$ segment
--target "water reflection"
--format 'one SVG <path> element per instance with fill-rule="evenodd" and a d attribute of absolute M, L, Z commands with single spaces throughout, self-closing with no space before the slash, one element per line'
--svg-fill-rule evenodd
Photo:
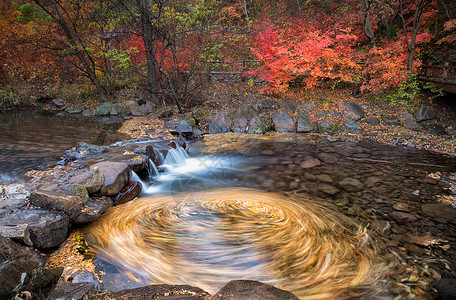
<path fill-rule="evenodd" d="M 64 151 L 73 147 L 80 141 L 100 145 L 108 144 L 121 138 L 115 134 L 120 123 L 105 124 L 92 118 L 88 118 L 67 116 L 57 116 L 51 112 L 31 110 L 22 110 L 20 111 L 0 111 L 0 181 L 5 180 L 23 175 L 27 171 L 35 168 L 38 166 L 44 167 L 54 164 L 64 152 Z"/>

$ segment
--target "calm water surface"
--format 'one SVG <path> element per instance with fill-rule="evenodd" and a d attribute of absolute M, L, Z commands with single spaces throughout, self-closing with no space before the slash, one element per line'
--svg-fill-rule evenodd
<path fill-rule="evenodd" d="M 57 116 L 51 112 L 31 110 L 22 110 L 18 111 L 0 111 L 0 181 L 10 180 L 22 175 L 27 171 L 40 167 L 52 166 L 64 153 L 64 151 L 76 146 L 81 141 L 98 145 L 105 145 L 121 138 L 115 134 L 121 123 L 114 123 L 108 124 L 100 122 L 93 118 L 76 117 L 68 116 Z"/>

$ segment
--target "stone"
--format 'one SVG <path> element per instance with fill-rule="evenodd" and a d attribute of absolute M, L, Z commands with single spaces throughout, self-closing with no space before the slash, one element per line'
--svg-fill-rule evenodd
<path fill-rule="evenodd" d="M 298 133 L 302 133 L 311 132 L 316 130 L 316 128 L 311 119 L 310 115 L 307 110 L 305 110 L 302 108 L 298 108 L 298 112 L 297 131 Z"/>
<path fill-rule="evenodd" d="M 69 161 L 81 160 L 85 158 L 86 155 L 78 152 L 74 150 L 66 150 L 64 153 L 64 158 Z"/>
<path fill-rule="evenodd" d="M 84 204 L 84 199 L 78 196 L 74 196 L 52 191 L 38 190 L 32 192 L 29 197 L 30 203 L 39 207 L 46 209 L 53 209 L 64 212 L 71 220 L 75 218 L 80 212 Z"/>
<path fill-rule="evenodd" d="M 363 132 L 363 131 L 362 127 L 353 120 L 348 120 L 343 124 L 342 128 L 346 131 L 353 134 L 359 134 Z"/>
<path fill-rule="evenodd" d="M 418 123 L 423 121 L 435 119 L 437 118 L 437 114 L 436 110 L 433 107 L 429 106 L 422 106 L 414 111 L 414 116 L 417 123 L 418 121 Z"/>
<path fill-rule="evenodd" d="M 142 186 L 140 182 L 133 180 L 131 180 L 128 184 L 124 186 L 120 192 L 115 196 L 113 197 L 113 201 L 114 205 L 119 205 L 130 201 L 138 197 L 142 190 Z"/>
<path fill-rule="evenodd" d="M 447 130 L 446 129 L 443 125 L 433 122 L 428 121 L 424 121 L 420 123 L 419 122 L 420 127 L 425 131 L 431 134 L 441 136 L 441 135 L 445 135 L 447 134 Z"/>
<path fill-rule="evenodd" d="M 155 112 L 155 116 L 159 118 L 167 118 L 173 115 L 174 114 L 173 109 L 169 106 L 165 106 L 160 108 Z"/>
<path fill-rule="evenodd" d="M 86 109 L 86 107 L 82 105 L 72 108 L 67 108 L 65 111 L 70 114 L 79 114 L 83 113 Z"/>
<path fill-rule="evenodd" d="M 296 111 L 298 107 L 298 104 L 294 101 L 289 100 L 285 99 L 282 99 L 279 103 L 280 106 L 284 109 L 291 115 L 293 115 Z"/>
<path fill-rule="evenodd" d="M 63 108 L 65 105 L 65 103 L 63 99 L 57 98 L 59 99 L 53 99 L 52 101 L 53 105 L 54 105 L 58 108 Z"/>
<path fill-rule="evenodd" d="M 364 189 L 364 185 L 358 180 L 354 178 L 346 177 L 337 184 L 344 189 L 349 192 L 356 192 L 361 191 Z"/>
<path fill-rule="evenodd" d="M 132 115 L 135 116 L 143 116 L 148 115 L 154 111 L 155 107 L 155 105 L 151 102 L 147 102 L 138 106 L 130 106 L 129 109 Z"/>
<path fill-rule="evenodd" d="M 84 300 L 91 299 L 94 292 L 95 287 L 93 283 L 86 282 L 78 283 L 67 282 L 62 280 L 57 285 L 50 295 L 48 296 L 47 300 Z"/>
<path fill-rule="evenodd" d="M 97 107 L 94 112 L 94 115 L 97 116 L 104 116 L 115 115 L 119 115 L 122 113 L 122 109 L 119 105 L 111 103 L 105 102 Z"/>
<path fill-rule="evenodd" d="M 296 132 L 296 126 L 295 122 L 291 116 L 285 111 L 276 111 L 272 116 L 273 123 L 276 131 L 279 132 Z"/>
<path fill-rule="evenodd" d="M 255 115 L 250 121 L 247 131 L 248 134 L 263 134 L 268 131 L 271 130 L 272 126 L 271 121 L 265 117 L 260 115 Z"/>
<path fill-rule="evenodd" d="M 397 117 L 393 116 L 382 116 L 381 118 L 383 122 L 385 125 L 398 126 L 400 123 L 399 119 Z"/>
<path fill-rule="evenodd" d="M 420 131 L 421 128 L 415 120 L 413 116 L 408 112 L 404 110 L 403 110 L 398 113 L 400 117 L 402 120 L 402 125 L 404 128 L 409 129 L 415 131 Z"/>
<path fill-rule="evenodd" d="M 192 115 L 197 122 L 200 122 L 206 114 L 205 110 L 202 108 L 196 108 L 192 110 Z"/>
<path fill-rule="evenodd" d="M 313 168 L 313 167 L 321 165 L 321 163 L 319 159 L 315 158 L 308 158 L 305 160 L 300 165 L 300 167 L 304 169 L 306 169 Z"/>
<path fill-rule="evenodd" d="M 69 219 L 66 214 L 59 212 L 52 212 L 40 209 L 30 209 L 26 210 L 18 211 L 12 214 L 4 216 L 0 219 L 0 226 L 10 226 L 28 224 L 30 235 L 30 239 L 34 247 L 41 249 L 48 249 L 56 247 L 63 243 L 68 236 L 69 224 Z"/>
<path fill-rule="evenodd" d="M 366 118 L 362 120 L 365 123 L 375 126 L 380 125 L 380 120 L 378 118 L 374 117 L 368 117 L 370 118 Z"/>
<path fill-rule="evenodd" d="M 435 220 L 440 223 L 447 223 L 456 224 L 456 209 L 453 208 L 449 206 L 440 204 L 422 204 L 421 207 L 423 214 L 434 219 Z"/>
<path fill-rule="evenodd" d="M 214 117 L 209 125 L 209 134 L 213 134 L 226 133 L 231 131 L 232 126 L 233 122 L 231 118 L 227 113 L 223 112 L 218 112 Z"/>
<path fill-rule="evenodd" d="M 76 151 L 82 153 L 80 152 L 85 152 L 89 154 L 100 154 L 109 151 L 109 147 L 107 146 L 101 146 L 90 144 L 83 142 L 79 142 L 76 147 Z"/>
<path fill-rule="evenodd" d="M 340 191 L 337 188 L 329 184 L 323 183 L 321 184 L 319 184 L 317 188 L 318 188 L 318 190 L 326 194 L 330 195 L 334 195 L 338 193 Z"/>
<path fill-rule="evenodd" d="M 138 102 L 138 101 L 129 100 L 125 102 L 124 107 L 128 109 L 133 107 L 137 107 L 141 105 Z"/>
<path fill-rule="evenodd" d="M 320 174 L 315 176 L 316 180 L 327 183 L 333 183 L 333 180 L 330 175 L 326 174 Z"/>
<path fill-rule="evenodd" d="M 317 123 L 318 132 L 321 134 L 333 134 L 340 130 L 341 130 L 342 127 L 335 121 L 331 120 L 318 120 Z"/>
<path fill-rule="evenodd" d="M 193 132 L 193 128 L 192 125 L 189 124 L 187 120 L 182 120 L 178 121 L 169 121 L 164 123 L 164 127 L 173 128 L 171 129 L 177 132 L 184 133 L 191 133 Z"/>
<path fill-rule="evenodd" d="M 399 224 L 404 225 L 404 224 L 408 224 L 414 222 L 418 219 L 417 217 L 409 213 L 396 211 L 389 214 L 389 216 Z"/>
<path fill-rule="evenodd" d="M 244 118 L 238 118 L 234 120 L 233 127 L 233 132 L 238 133 L 245 133 L 248 128 L 248 120 Z"/>
<path fill-rule="evenodd" d="M 99 218 L 106 209 L 112 206 L 112 200 L 107 197 L 92 197 L 86 202 L 84 204 L 77 217 L 71 222 L 75 224 L 87 223 L 91 222 Z"/>
<path fill-rule="evenodd" d="M 21 279 L 21 283 L 14 289 L 19 297 L 23 292 L 26 296 L 28 294 L 32 294 L 34 299 L 47 299 L 47 297 L 52 291 L 56 286 L 63 271 L 63 267 L 60 267 L 49 269 L 42 267 L 30 271 L 32 272 L 23 273 Z"/>
<path fill-rule="evenodd" d="M 117 299 L 120 300 L 153 299 L 190 299 L 188 300 L 197 299 L 209 299 L 210 295 L 206 292 L 200 288 L 194 287 L 187 285 L 171 285 L 162 284 L 158 285 L 152 285 L 119 291 L 120 292 L 111 293 L 108 298 L 113 300 Z"/>
<path fill-rule="evenodd" d="M 438 292 L 438 297 L 437 295 L 436 299 L 440 299 L 444 300 L 444 299 L 448 300 L 452 299 L 456 299 L 456 280 L 453 278 L 446 278 L 444 277 L 439 280 L 435 286 Z"/>
<path fill-rule="evenodd" d="M 364 117 L 365 113 L 362 107 L 356 103 L 344 100 L 339 102 L 339 110 L 345 118 L 347 118 L 356 121 Z"/>
<path fill-rule="evenodd" d="M 101 291 L 102 289 L 101 285 L 100 283 L 92 272 L 86 271 L 79 271 L 73 274 L 72 273 L 72 278 L 71 282 L 74 283 L 90 283 L 94 285 L 96 291 Z"/>
<path fill-rule="evenodd" d="M 258 105 L 258 109 L 262 111 L 269 110 L 274 110 L 278 108 L 278 104 L 277 101 L 269 99 L 263 99 L 265 100 L 261 100 Z"/>
<path fill-rule="evenodd" d="M 82 185 L 87 191 L 90 194 L 98 192 L 100 190 L 104 183 L 104 177 L 99 170 L 91 171 L 86 170 L 76 174 L 76 175 L 71 177 L 69 180 L 69 185 L 73 186 L 78 185 Z"/>
<path fill-rule="evenodd" d="M 232 280 L 219 290 L 213 298 L 215 300 L 283 300 L 298 300 L 298 298 L 292 293 L 261 282 L 250 280 Z"/>
<path fill-rule="evenodd" d="M 28 224 L 21 224 L 17 225 L 5 226 L 0 225 L 0 236 L 6 237 L 7 238 L 11 238 L 15 240 L 18 240 L 29 246 L 33 246 L 33 244 L 30 238 L 30 235 L 29 228 Z"/>
<path fill-rule="evenodd" d="M 399 211 L 406 212 L 410 212 L 410 206 L 406 203 L 399 202 L 399 203 L 394 204 L 393 207 L 394 210 Z"/>
<path fill-rule="evenodd" d="M 301 108 L 306 111 L 310 111 L 310 112 L 315 110 L 316 108 L 316 106 L 314 102 L 315 101 L 309 100 L 305 101 L 304 101 L 300 104 L 300 108 Z"/>
<path fill-rule="evenodd" d="M 338 155 L 335 153 L 332 154 L 323 152 L 318 154 L 317 153 L 317 157 L 322 161 L 326 163 L 332 164 L 337 162 L 338 160 Z"/>
<path fill-rule="evenodd" d="M 88 110 L 84 110 L 82 113 L 83 116 L 88 117 L 92 117 L 94 115 L 94 111 L 93 113 L 92 111 L 87 109 Z"/>
<path fill-rule="evenodd" d="M 122 162 L 114 162 L 104 161 L 91 166 L 90 171 L 100 170 L 98 171 L 105 177 L 104 183 L 101 189 L 101 194 L 108 196 L 114 196 L 129 182 L 131 174 L 131 170 L 127 164 Z"/>

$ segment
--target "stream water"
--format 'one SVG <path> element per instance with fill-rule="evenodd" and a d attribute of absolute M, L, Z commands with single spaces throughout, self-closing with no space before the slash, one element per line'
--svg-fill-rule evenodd
<path fill-rule="evenodd" d="M 45 168 L 56 163 L 66 150 L 76 146 L 78 142 L 85 142 L 100 145 L 105 145 L 125 137 L 119 136 L 116 132 L 121 123 L 112 119 L 98 120 L 91 118 L 64 116 L 57 116 L 55 113 L 35 110 L 16 110 L 12 111 L 0 111 L 0 182 L 11 180 L 21 176 L 27 171 L 37 168 Z"/>
<path fill-rule="evenodd" d="M 301 298 L 330 299 L 369 298 L 432 298 L 436 291 L 435 287 L 440 278 L 454 280 L 456 264 L 456 205 L 456 158 L 433 153 L 366 142 L 355 142 L 314 135 L 274 134 L 262 136 L 227 134 L 206 136 L 203 142 L 191 144 L 189 156 L 180 150 L 170 150 L 159 175 L 153 174 L 140 198 L 111 209 L 99 220 L 87 228 L 87 239 L 96 256 L 96 265 L 106 288 L 114 291 L 153 283 L 188 284 L 201 287 L 213 294 L 231 279 L 255 279 L 292 291 Z"/>

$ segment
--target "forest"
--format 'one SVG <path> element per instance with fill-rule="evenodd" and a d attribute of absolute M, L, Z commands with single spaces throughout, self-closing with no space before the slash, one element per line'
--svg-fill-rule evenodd
<path fill-rule="evenodd" d="M 333 88 L 340 84 L 351 84 L 357 92 L 373 95 L 416 85 L 416 75 L 423 63 L 436 64 L 455 59 L 456 24 L 453 18 L 455 5 L 441 0 L 295 0 L 228 1 L 212 0 L 172 1 L 166 0 L 33 0 L 4 0 L 0 5 L 0 44 L 0 98 L 3 107 L 27 105 L 26 97 L 31 93 L 46 97 L 65 97 L 83 101 L 90 99 L 108 100 L 116 98 L 116 91 L 132 87 L 144 90 L 153 102 L 175 104 L 180 111 L 201 86 L 201 77 L 209 71 L 241 72 L 243 78 L 249 86 L 259 82 L 261 92 L 277 96 L 289 92 L 297 82 L 306 89 L 322 86 Z"/>

